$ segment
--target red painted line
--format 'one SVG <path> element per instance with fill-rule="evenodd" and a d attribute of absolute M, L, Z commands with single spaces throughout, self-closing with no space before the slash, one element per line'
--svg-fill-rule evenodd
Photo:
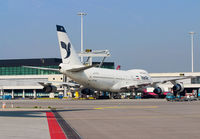
<path fill-rule="evenodd" d="M 52 139 L 67 139 L 61 128 L 58 123 L 53 113 L 51 112 L 46 112 L 46 114 L 48 122 L 49 130 L 51 138 Z"/>

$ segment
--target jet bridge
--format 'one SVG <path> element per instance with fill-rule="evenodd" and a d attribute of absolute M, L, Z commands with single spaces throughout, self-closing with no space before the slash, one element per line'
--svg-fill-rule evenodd
<path fill-rule="evenodd" d="M 106 58 L 111 56 L 109 50 L 95 50 L 87 49 L 83 52 L 81 52 L 78 54 L 81 58 L 81 56 L 86 57 L 87 57 L 87 59 L 85 63 L 85 64 L 92 65 L 92 58 L 95 57 L 103 57 L 103 58 L 99 66 L 100 67 L 101 67 Z"/>

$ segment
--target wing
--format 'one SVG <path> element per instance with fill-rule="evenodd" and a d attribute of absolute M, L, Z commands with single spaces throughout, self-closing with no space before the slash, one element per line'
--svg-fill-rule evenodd
<path fill-rule="evenodd" d="M 80 87 L 80 85 L 76 83 L 66 82 L 38 82 L 40 85 L 45 86 L 51 85 L 62 86 L 73 87 L 77 88 L 75 87 Z"/>
<path fill-rule="evenodd" d="M 133 92 L 131 91 L 138 89 L 136 90 L 141 89 L 142 89 L 146 87 L 151 85 L 153 83 L 149 82 L 142 82 L 138 83 L 134 82 L 132 83 L 130 83 L 122 85 L 122 87 L 120 87 L 120 91 L 123 92 Z"/>
<path fill-rule="evenodd" d="M 195 76 L 188 76 L 184 77 L 178 77 L 167 79 L 156 79 L 155 81 L 153 78 L 151 82 L 143 82 L 141 81 L 138 83 L 135 82 L 122 85 L 123 86 L 119 89 L 123 92 L 123 91 L 130 92 L 136 89 L 143 89 L 147 87 L 151 87 L 150 86 L 155 88 L 157 84 L 163 84 L 167 82 L 171 82 L 172 84 L 176 84 L 176 81 L 179 80 L 188 79 L 195 78 Z"/>
<path fill-rule="evenodd" d="M 195 76 L 185 76 L 183 77 L 176 77 L 168 79 L 156 79 L 152 78 L 153 83 L 152 84 L 153 88 L 156 84 L 163 84 L 169 82 L 171 82 L 173 85 L 177 83 L 176 81 L 178 80 L 189 79 L 197 77 Z"/>

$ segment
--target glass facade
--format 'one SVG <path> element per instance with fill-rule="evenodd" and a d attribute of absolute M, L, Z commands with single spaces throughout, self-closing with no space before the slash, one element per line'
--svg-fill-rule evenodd
<path fill-rule="evenodd" d="M 102 66 L 101 67 L 101 68 L 114 69 L 115 67 L 114 62 L 104 62 Z M 100 62 L 92 62 L 93 65 L 100 64 Z"/>
<path fill-rule="evenodd" d="M 50 71 L 46 70 L 36 69 L 26 68 L 22 66 L 26 66 L 41 67 L 49 68 L 53 68 L 58 69 L 59 64 L 62 63 L 62 60 L 58 58 L 40 58 L 38 59 L 10 59 L 0 60 L 0 75 L 44 75 L 55 74 L 59 74 L 59 72 L 55 71 Z"/>
<path fill-rule="evenodd" d="M 0 76 L 3 75 L 43 75 L 56 74 L 60 74 L 60 72 L 54 71 L 44 70 L 38 69 L 26 68 L 22 66 L 26 66 L 41 67 L 49 68 L 53 68 L 58 69 L 60 63 L 62 63 L 62 60 L 58 58 L 43 58 L 39 59 L 18 59 L 4 60 L 0 60 Z M 114 69 L 114 62 L 104 62 L 102 66 L 102 68 Z M 100 62 L 93 62 L 93 64 L 100 64 Z"/>
<path fill-rule="evenodd" d="M 114 65 L 102 65 L 101 69 L 102 68 L 113 69 L 114 69 Z"/>
<path fill-rule="evenodd" d="M 60 73 L 56 71 L 52 71 L 37 69 L 26 68 L 21 66 L 18 66 L 14 67 L 0 67 L 0 75 L 43 75 L 56 74 L 60 74 Z M 49 68 L 53 68 L 58 69 L 58 66 L 43 66 L 41 67 Z"/>
<path fill-rule="evenodd" d="M 48 97 L 49 97 L 49 93 L 43 92 L 44 91 L 40 89 L 36 89 L 36 94 L 37 98 Z M 21 89 L 15 89 L 13 90 L 14 94 L 14 97 L 17 98 L 19 97 L 20 99 L 23 95 L 23 90 Z M 25 92 L 25 98 L 33 98 L 34 96 L 33 90 L 29 89 L 26 89 Z M 4 95 L 12 95 L 12 90 L 8 89 L 5 89 L 4 91 Z M 55 97 L 58 97 L 58 92 L 56 92 L 54 93 Z"/>
<path fill-rule="evenodd" d="M 191 79 L 191 83 L 194 84 L 200 84 L 200 76 L 198 76 L 196 77 Z"/>

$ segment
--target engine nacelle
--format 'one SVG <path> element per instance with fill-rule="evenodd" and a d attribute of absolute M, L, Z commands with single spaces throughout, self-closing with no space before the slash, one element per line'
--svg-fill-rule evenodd
<path fill-rule="evenodd" d="M 49 86 L 44 86 L 43 91 L 48 93 L 52 92 L 56 92 L 57 91 L 57 87 L 56 86 L 48 85 Z"/>
<path fill-rule="evenodd" d="M 173 89 L 173 92 L 182 92 L 184 89 L 184 87 L 182 83 L 178 83 L 174 85 L 172 89 Z"/>
<path fill-rule="evenodd" d="M 154 93 L 159 95 L 163 94 L 164 90 L 164 88 L 160 87 L 156 87 L 153 91 Z"/>

